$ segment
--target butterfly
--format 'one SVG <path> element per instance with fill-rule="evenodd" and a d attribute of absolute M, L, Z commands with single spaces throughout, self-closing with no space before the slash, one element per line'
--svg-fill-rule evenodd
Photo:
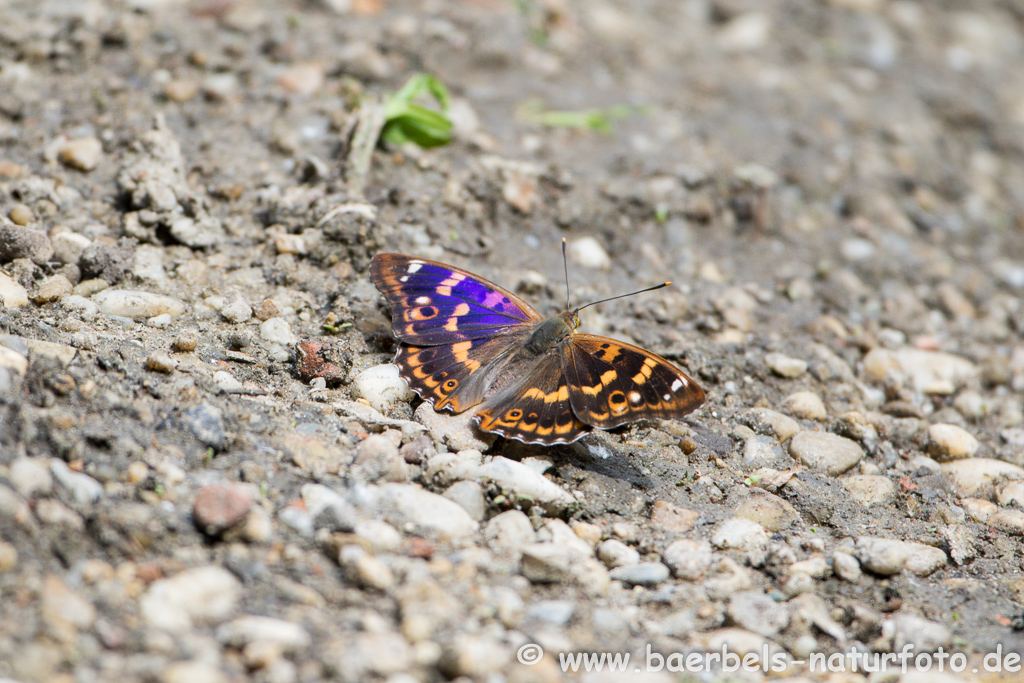
<path fill-rule="evenodd" d="M 698 408 L 705 400 L 704 390 L 691 378 L 664 358 L 640 347 L 605 337 L 577 332 L 581 307 L 547 319 L 515 294 L 473 273 L 438 262 L 396 253 L 379 253 L 372 259 L 369 277 L 391 306 L 393 334 L 402 342 L 394 361 L 410 388 L 436 409 L 460 413 L 475 408 L 474 418 L 480 429 L 531 444 L 552 445 L 572 442 L 594 429 L 609 429 L 643 418 L 679 418 Z"/>

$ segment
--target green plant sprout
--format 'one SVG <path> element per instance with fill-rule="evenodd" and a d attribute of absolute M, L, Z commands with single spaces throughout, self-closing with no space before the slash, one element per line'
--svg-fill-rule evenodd
<path fill-rule="evenodd" d="M 384 124 L 380 138 L 389 144 L 400 145 L 410 142 L 425 148 L 429 148 L 447 144 L 451 141 L 453 124 L 447 115 L 450 103 L 448 91 L 440 81 L 430 74 L 421 73 L 412 76 L 400 90 L 392 95 L 384 104 Z M 422 95 L 430 95 L 438 105 L 439 110 L 431 109 L 413 102 Z"/>

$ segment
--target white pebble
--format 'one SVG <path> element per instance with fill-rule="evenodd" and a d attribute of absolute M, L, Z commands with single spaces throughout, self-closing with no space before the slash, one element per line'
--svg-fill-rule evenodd
<path fill-rule="evenodd" d="M 611 258 L 603 246 L 594 237 L 584 237 L 571 241 L 567 246 L 567 252 L 568 258 L 578 265 L 587 268 L 606 270 L 611 268 Z"/>
<path fill-rule="evenodd" d="M 398 403 L 411 401 L 414 396 L 407 383 L 400 376 L 398 367 L 389 363 L 371 367 L 359 373 L 353 380 L 351 387 L 351 394 L 353 398 L 362 398 L 378 411 L 385 414 L 393 410 Z"/>
<path fill-rule="evenodd" d="M 218 371 L 214 373 L 213 381 L 218 390 L 227 393 L 239 393 L 243 390 L 243 386 L 242 382 L 226 371 Z"/>
<path fill-rule="evenodd" d="M 96 294 L 91 298 L 99 307 L 100 311 L 107 315 L 127 317 L 136 320 L 142 320 L 165 314 L 175 317 L 180 316 L 185 310 L 185 303 L 170 297 L 142 291 L 128 290 L 111 290 L 107 289 Z"/>
<path fill-rule="evenodd" d="M 298 337 L 291 330 L 289 323 L 285 320 L 279 317 L 272 317 L 263 322 L 260 327 L 260 337 L 266 341 L 283 346 L 290 346 L 298 342 Z"/>
<path fill-rule="evenodd" d="M 787 356 L 781 353 L 767 353 L 764 359 L 768 368 L 778 375 L 785 378 L 796 378 L 804 374 L 808 367 L 808 363 L 803 360 Z"/>
<path fill-rule="evenodd" d="M 222 307 L 220 312 L 224 319 L 233 324 L 238 324 L 246 322 L 252 318 L 253 314 L 252 308 L 246 303 L 240 300 L 236 300 Z"/>

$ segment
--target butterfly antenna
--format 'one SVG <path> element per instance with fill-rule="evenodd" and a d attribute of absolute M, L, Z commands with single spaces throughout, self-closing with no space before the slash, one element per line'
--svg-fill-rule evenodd
<path fill-rule="evenodd" d="M 566 311 L 570 310 L 570 293 L 568 277 L 567 262 L 566 250 L 567 246 L 565 237 L 563 237 L 562 241 L 563 263 L 565 275 L 566 291 Z"/>
<path fill-rule="evenodd" d="M 663 283 L 643 289 L 629 293 L 615 296 L 600 300 L 588 303 L 576 309 L 574 313 L 578 313 L 579 311 L 591 306 L 609 301 L 626 297 L 659 289 L 667 286 L 672 283 L 668 281 Z"/>

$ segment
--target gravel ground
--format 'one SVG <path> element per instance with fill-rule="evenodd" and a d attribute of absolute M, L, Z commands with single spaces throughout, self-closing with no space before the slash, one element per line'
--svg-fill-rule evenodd
<path fill-rule="evenodd" d="M 848 658 L 812 672 L 815 655 L 912 652 L 919 671 L 871 675 L 870 681 L 1020 681 L 991 657 L 1024 654 L 1024 304 L 1024 11 L 1018 2 L 687 0 L 400 1 L 10 0 L 0 11 L 0 441 L 0 682 L 482 681 L 870 680 Z M 507 286 L 548 314 L 563 306 L 561 236 L 568 237 L 572 302 L 586 302 L 672 279 L 673 287 L 585 310 L 582 329 L 632 341 L 678 362 L 708 390 L 708 403 L 683 421 L 644 421 L 549 450 L 494 438 L 418 402 L 396 377 L 389 313 L 366 275 L 370 257 L 384 249 L 450 262 Z M 428 150 L 410 145 L 373 147 L 381 102 L 419 71 L 433 74 L 450 89 L 454 142 Z M 629 673 L 564 673 L 560 655 L 630 652 Z M 722 648 L 753 663 L 752 670 L 668 671 Z M 928 654 L 956 653 L 941 675 Z"/>

